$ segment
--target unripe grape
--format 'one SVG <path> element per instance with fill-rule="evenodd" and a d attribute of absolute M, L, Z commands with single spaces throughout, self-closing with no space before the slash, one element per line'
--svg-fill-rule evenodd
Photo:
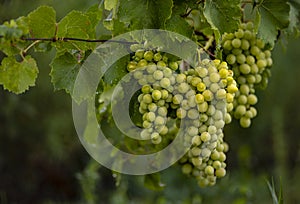
<path fill-rule="evenodd" d="M 196 70 L 199 76 L 202 78 L 206 77 L 208 74 L 208 70 L 205 68 L 201 67 L 197 67 Z"/>
<path fill-rule="evenodd" d="M 152 103 L 148 105 L 148 110 L 151 112 L 156 112 L 157 109 L 157 105 L 154 103 Z"/>
<path fill-rule="evenodd" d="M 162 88 L 166 88 L 170 86 L 171 84 L 170 80 L 167 78 L 163 78 L 162 80 L 161 78 L 160 85 Z"/>
<path fill-rule="evenodd" d="M 177 118 L 181 119 L 185 118 L 187 113 L 186 110 L 182 109 L 184 108 L 179 108 L 176 110 L 176 114 Z"/>
<path fill-rule="evenodd" d="M 153 78 L 157 80 L 161 80 L 164 76 L 163 72 L 160 70 L 156 70 L 155 72 L 154 70 L 153 77 Z"/>
<path fill-rule="evenodd" d="M 232 48 L 232 41 L 230 40 L 226 40 L 223 45 L 224 49 L 228 50 L 232 50 L 233 46 Z"/>
<path fill-rule="evenodd" d="M 193 157 L 194 155 L 195 157 L 200 155 L 201 151 L 201 149 L 197 147 L 193 147 L 190 151 Z"/>
<path fill-rule="evenodd" d="M 152 51 L 146 51 L 143 56 L 145 60 L 150 61 L 154 60 L 153 59 L 153 57 L 154 55 Z"/>
<path fill-rule="evenodd" d="M 180 84 L 181 83 L 185 82 L 186 80 L 186 75 L 184 74 L 178 74 L 176 77 L 176 82 Z"/>
<path fill-rule="evenodd" d="M 152 102 L 152 98 L 150 94 L 145 94 L 143 97 L 143 102 L 147 104 L 153 103 Z"/>
<path fill-rule="evenodd" d="M 200 114 L 199 117 L 200 122 L 205 122 L 209 119 L 208 118 L 207 114 Z M 205 127 L 206 126 L 202 126 L 201 129 Z M 199 132 L 203 132 L 201 131 L 199 130 Z M 203 130 L 206 131 L 206 130 L 207 129 Z"/>
<path fill-rule="evenodd" d="M 250 127 L 251 123 L 251 119 L 246 117 L 241 117 L 240 119 L 240 123 L 241 127 L 246 128 Z"/>
<path fill-rule="evenodd" d="M 260 59 L 257 61 L 257 65 L 259 69 L 262 69 L 266 67 L 267 65 L 267 61 L 264 59 Z"/>
<path fill-rule="evenodd" d="M 152 127 L 152 123 L 150 123 L 150 122 L 145 120 L 144 122 L 143 120 L 143 126 L 144 128 L 148 128 Z"/>
<path fill-rule="evenodd" d="M 205 169 L 205 173 L 208 175 L 213 175 L 214 173 L 214 168 L 211 166 L 207 166 Z"/>
<path fill-rule="evenodd" d="M 219 82 L 220 78 L 220 76 L 218 72 L 214 72 L 216 73 L 211 73 L 209 77 L 211 82 L 214 83 L 215 83 Z"/>
<path fill-rule="evenodd" d="M 205 90 L 205 92 L 204 90 L 202 94 L 206 102 L 207 101 L 212 101 L 214 97 L 212 92 L 209 90 Z"/>
<path fill-rule="evenodd" d="M 217 169 L 215 173 L 218 178 L 224 177 L 226 174 L 226 170 L 224 168 L 221 168 Z"/>
<path fill-rule="evenodd" d="M 249 50 L 250 44 L 248 40 L 244 39 L 242 39 L 241 42 L 241 49 L 244 50 Z"/>
<path fill-rule="evenodd" d="M 255 56 L 260 55 L 258 54 L 262 51 L 256 46 L 252 46 L 250 50 L 250 53 Z"/>
<path fill-rule="evenodd" d="M 162 139 L 162 138 L 159 134 L 155 132 L 156 133 L 152 133 L 151 136 L 151 140 L 153 144 L 157 144 L 161 143 Z"/>
<path fill-rule="evenodd" d="M 179 66 L 177 62 L 170 62 L 169 65 L 170 68 L 175 71 L 176 70 L 177 70 Z"/>
<path fill-rule="evenodd" d="M 256 64 L 255 63 L 255 58 L 253 56 L 249 55 L 246 57 L 246 63 L 250 65 Z"/>
<path fill-rule="evenodd" d="M 200 137 L 203 142 L 208 142 L 211 138 L 211 137 L 210 133 L 206 132 L 202 132 Z"/>
<path fill-rule="evenodd" d="M 243 105 L 238 105 L 236 108 L 235 113 L 238 114 L 236 115 L 240 117 L 244 115 L 245 115 L 246 111 L 246 107 Z"/>
<path fill-rule="evenodd" d="M 198 83 L 197 86 L 197 90 L 201 92 L 202 92 L 206 89 L 206 85 L 205 84 L 201 82 L 202 83 Z"/>
<path fill-rule="evenodd" d="M 156 101 L 160 100 L 162 95 L 160 91 L 158 90 L 154 90 L 152 93 L 152 98 Z"/>
<path fill-rule="evenodd" d="M 191 83 L 192 86 L 197 87 L 197 83 L 198 85 L 202 80 L 198 77 L 193 77 L 190 83 Z"/>
<path fill-rule="evenodd" d="M 153 58 L 155 62 L 156 61 L 157 62 L 161 60 L 162 58 L 161 54 L 159 53 L 155 53 Z"/>
<path fill-rule="evenodd" d="M 202 159 L 199 157 L 193 157 L 192 160 L 192 164 L 197 167 L 199 167 L 202 163 Z"/>
<path fill-rule="evenodd" d="M 163 68 L 161 67 L 166 67 L 167 66 L 165 62 L 163 61 L 158 61 L 157 64 L 157 66 Z"/>
<path fill-rule="evenodd" d="M 199 118 L 199 112 L 195 109 L 190 109 L 189 111 L 188 109 L 187 116 L 191 119 L 195 119 Z"/>
<path fill-rule="evenodd" d="M 200 145 L 202 141 L 201 142 L 201 137 L 197 135 L 193 137 L 192 140 L 192 145 L 197 146 L 199 146 Z"/>
<path fill-rule="evenodd" d="M 225 89 L 219 89 L 216 94 L 217 99 L 225 99 L 226 98 L 226 94 L 227 94 Z"/>
<path fill-rule="evenodd" d="M 142 92 L 143 93 L 148 94 L 152 91 L 152 87 L 149 85 L 144 85 L 141 90 Z"/>
<path fill-rule="evenodd" d="M 236 56 L 236 59 L 239 64 L 244 64 L 246 61 L 246 56 L 244 54 L 240 54 Z"/>
<path fill-rule="evenodd" d="M 199 104 L 204 102 L 204 96 L 201 94 L 196 94 L 195 97 L 195 102 Z"/>
<path fill-rule="evenodd" d="M 235 48 L 231 51 L 233 55 L 234 54 L 236 56 L 242 54 L 243 51 L 241 49 Z"/>
<path fill-rule="evenodd" d="M 192 165 L 188 163 L 187 163 L 182 166 L 182 170 L 183 174 L 190 174 L 192 171 Z"/>
<path fill-rule="evenodd" d="M 154 112 L 148 112 L 146 116 L 146 119 L 151 122 L 153 122 L 155 120 L 156 116 Z"/>
<path fill-rule="evenodd" d="M 186 83 L 181 83 L 178 87 L 179 94 L 180 93 L 186 93 L 190 88 L 190 86 Z"/>
<path fill-rule="evenodd" d="M 239 30 L 234 33 L 234 34 L 236 38 L 243 38 L 244 34 L 244 31 L 241 29 L 237 29 Z"/>
<path fill-rule="evenodd" d="M 238 98 L 238 103 L 243 105 L 247 104 L 247 96 L 245 95 L 240 95 Z"/>
<path fill-rule="evenodd" d="M 148 63 L 145 59 L 141 59 L 137 64 L 137 67 L 146 67 Z"/>
<path fill-rule="evenodd" d="M 248 103 L 248 104 L 253 105 L 255 105 L 256 104 L 258 100 L 256 95 L 252 94 L 250 94 L 247 99 Z"/>
<path fill-rule="evenodd" d="M 239 48 L 241 45 L 241 40 L 237 38 L 233 39 L 231 43 L 232 45 L 232 47 L 237 48 Z"/>
<path fill-rule="evenodd" d="M 137 62 L 133 61 L 132 61 L 128 63 L 127 66 L 127 70 L 130 72 L 136 69 L 137 65 Z"/>

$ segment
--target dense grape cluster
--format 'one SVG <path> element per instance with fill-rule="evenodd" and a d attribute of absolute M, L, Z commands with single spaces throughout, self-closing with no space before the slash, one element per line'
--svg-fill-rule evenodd
<path fill-rule="evenodd" d="M 151 139 L 153 144 L 159 144 L 169 132 L 169 126 L 166 125 L 170 118 L 177 120 L 176 125 L 180 128 L 184 128 L 184 138 L 183 145 L 192 147 L 187 154 L 181 159 L 180 163 L 183 173 L 194 176 L 197 180 L 200 186 L 214 185 L 217 178 L 225 176 L 226 172 L 225 168 L 226 166 L 225 161 L 226 157 L 225 153 L 228 149 L 228 145 L 224 142 L 223 126 L 231 121 L 231 116 L 227 112 L 228 106 L 233 107 L 233 100 L 235 93 L 238 89 L 231 70 L 228 70 L 227 64 L 218 60 L 211 61 L 207 59 L 203 60 L 199 66 L 185 70 L 178 70 L 179 66 L 177 62 L 171 62 L 159 52 L 139 50 L 136 51 L 132 61 L 128 63 L 127 68 L 142 87 L 138 100 L 140 104 L 139 111 L 142 115 L 143 123 L 143 130 L 141 133 L 141 139 Z M 182 119 L 184 122 L 184 127 L 179 126 Z"/>
<path fill-rule="evenodd" d="M 254 31 L 254 27 L 252 22 L 247 23 L 241 24 L 240 28 L 234 33 L 227 33 L 223 35 L 222 44 L 226 61 L 234 73 L 234 79 L 237 81 L 239 90 L 234 98 L 233 107 L 229 109 L 234 118 L 238 119 L 242 127 L 246 128 L 251 125 L 251 119 L 257 115 L 257 111 L 254 105 L 259 101 L 255 93 L 255 89 L 258 87 L 266 88 L 270 74 L 270 68 L 272 65 L 271 51 L 262 40 L 257 38 Z"/>

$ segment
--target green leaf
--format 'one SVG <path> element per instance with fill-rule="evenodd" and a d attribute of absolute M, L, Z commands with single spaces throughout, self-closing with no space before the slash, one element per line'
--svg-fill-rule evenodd
<path fill-rule="evenodd" d="M 144 183 L 145 187 L 146 187 L 152 190 L 160 191 L 164 189 L 165 185 L 165 184 L 162 183 L 160 178 L 160 174 L 158 173 L 153 173 L 155 174 L 151 174 L 145 175 L 144 179 Z"/>
<path fill-rule="evenodd" d="M 56 24 L 56 14 L 55 10 L 51 7 L 47 6 L 41 6 L 29 14 L 27 18 L 28 25 L 30 29 L 30 33 L 32 37 L 39 38 L 52 38 L 55 36 Z"/>
<path fill-rule="evenodd" d="M 105 73 L 103 78 L 105 83 L 110 85 L 114 85 L 118 83 L 122 78 L 124 76 L 128 73 L 126 68 L 127 66 L 127 64 L 130 60 L 130 56 L 128 55 L 120 59 L 109 68 Z"/>
<path fill-rule="evenodd" d="M 19 94 L 24 92 L 29 89 L 30 86 L 34 86 L 38 73 L 38 68 L 35 60 L 30 56 L 26 56 L 23 60 L 22 62 L 17 62 L 15 58 L 16 57 L 11 56 L 3 59 L 2 63 L 0 67 L 0 84 L 2 84 L 4 88 L 14 93 Z"/>
<path fill-rule="evenodd" d="M 117 18 L 122 22 L 129 25 L 130 30 L 144 29 L 148 28 L 149 29 L 156 29 L 165 27 L 166 20 L 170 18 L 172 12 L 172 8 L 173 4 L 172 0 L 138 0 L 132 1 L 124 0 L 120 0 L 117 14 Z"/>
<path fill-rule="evenodd" d="M 66 92 L 72 94 L 73 92 L 74 84 L 78 73 L 81 66 L 78 62 L 76 58 L 74 56 L 67 52 L 65 52 L 65 53 L 61 55 L 57 55 L 53 60 L 50 65 L 52 69 L 50 74 L 51 78 L 51 82 L 53 83 L 55 89 L 58 90 L 64 89 Z"/>
<path fill-rule="evenodd" d="M 87 39 L 91 39 L 95 38 L 95 28 L 93 24 L 90 20 L 89 16 L 79 11 L 72 11 L 66 16 L 58 23 L 57 37 L 60 38 L 67 38 L 65 37 L 74 38 Z M 86 42 L 72 41 L 65 42 L 59 41 L 54 44 L 57 48 L 63 50 L 63 49 L 74 50 L 87 50 L 95 48 L 95 44 Z"/>
<path fill-rule="evenodd" d="M 289 17 L 290 7 L 287 2 L 286 0 L 263 0 L 261 3 L 257 4 L 256 8 L 259 13 L 261 21 L 258 30 L 258 36 L 263 40 L 271 45 L 274 45 L 275 40 L 277 39 L 278 31 L 278 30 L 283 29 L 288 27 L 289 23 Z"/>
<path fill-rule="evenodd" d="M 300 34 L 300 2 L 297 2 L 293 0 L 290 0 L 289 4 L 290 6 L 290 15 L 289 19 L 290 23 L 288 29 L 287 28 L 288 35 L 292 35 L 296 36 Z"/>
<path fill-rule="evenodd" d="M 181 2 L 179 3 L 174 5 L 172 9 L 172 14 L 170 18 L 166 21 L 165 25 L 165 29 L 171 31 L 175 32 L 184 36 L 191 38 L 193 33 L 193 29 L 192 28 L 182 16 L 183 15 L 185 14 L 187 9 L 188 9 L 188 6 L 186 2 Z"/>
<path fill-rule="evenodd" d="M 242 15 L 242 14 L 240 6 L 240 0 L 224 0 L 222 1 L 218 0 L 207 0 L 205 1 L 204 10 L 204 15 L 211 27 L 222 35 L 223 33 L 228 32 L 232 32 L 238 29 Z"/>
<path fill-rule="evenodd" d="M 101 20 L 102 16 L 103 9 L 101 8 L 99 8 L 98 4 L 95 5 L 90 7 L 85 14 L 88 16 L 93 28 L 94 28 L 98 25 L 100 20 Z"/>
<path fill-rule="evenodd" d="M 104 7 L 106 10 L 110 10 L 114 9 L 115 10 L 117 6 L 118 2 L 118 0 L 105 0 L 104 3 Z"/>

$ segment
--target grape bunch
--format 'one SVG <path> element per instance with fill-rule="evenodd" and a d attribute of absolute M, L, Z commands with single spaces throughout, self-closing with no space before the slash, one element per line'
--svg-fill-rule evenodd
<path fill-rule="evenodd" d="M 177 129 L 183 128 L 184 136 L 183 145 L 191 147 L 187 154 L 181 159 L 179 163 L 182 167 L 183 173 L 193 176 L 196 178 L 200 186 L 215 185 L 216 179 L 226 175 L 225 164 L 226 157 L 225 153 L 228 149 L 228 145 L 224 141 L 223 127 L 231 121 L 231 117 L 227 110 L 233 106 L 233 100 L 238 89 L 231 70 L 229 70 L 226 62 L 221 62 L 218 60 L 211 61 L 207 59 L 203 60 L 196 68 L 189 68 L 186 70 L 178 70 L 179 64 L 170 60 L 159 52 L 151 51 L 137 50 L 133 56 L 133 60 L 129 62 L 127 67 L 128 71 L 133 73 L 133 76 L 138 82 L 142 86 L 141 93 L 138 97 L 139 105 L 139 111 L 142 116 L 143 121 L 142 125 L 144 129 L 141 133 L 141 139 L 150 139 L 154 145 L 160 144 L 165 137 L 168 138 L 171 128 L 166 124 L 172 119 L 176 121 Z M 180 127 L 181 121 L 184 121 L 184 126 Z"/>
<path fill-rule="evenodd" d="M 133 76 L 138 82 L 142 86 L 141 93 L 138 97 L 138 100 L 140 104 L 139 111 L 142 116 L 143 121 L 142 125 L 144 129 L 141 133 L 141 138 L 145 140 L 150 139 L 153 144 L 160 144 L 162 140 L 162 137 L 169 133 L 167 124 L 168 116 L 168 110 L 173 99 L 172 91 L 173 92 L 176 81 L 174 73 L 179 67 L 177 61 L 170 61 L 168 57 L 164 56 L 159 52 L 155 52 L 151 50 L 147 51 L 139 49 L 134 53 L 133 60 L 128 63 L 127 68 L 128 71 L 133 73 Z"/>
<path fill-rule="evenodd" d="M 181 106 L 177 110 L 177 117 L 181 119 L 188 117 L 190 125 L 188 125 L 186 129 L 185 142 L 190 143 L 191 147 L 187 154 L 179 161 L 180 165 L 182 165 L 182 173 L 195 177 L 200 187 L 210 186 L 214 185 L 217 178 L 225 177 L 226 171 L 225 169 L 226 165 L 225 161 L 226 157 L 225 152 L 228 151 L 228 145 L 224 141 L 223 127 L 230 116 L 226 113 L 227 105 L 228 98 L 233 98 L 234 94 L 237 90 L 236 84 L 232 77 L 232 73 L 228 68 L 226 63 L 218 60 L 211 61 L 207 60 L 203 60 L 201 64 L 194 69 L 187 70 L 183 74 L 187 77 L 184 77 L 185 80 L 181 81 L 178 88 L 184 84 L 185 84 L 192 88 L 181 97 Z"/>
<path fill-rule="evenodd" d="M 254 29 L 253 22 L 251 22 L 241 24 L 240 28 L 234 33 L 227 33 L 223 35 L 222 44 L 226 61 L 234 73 L 234 78 L 237 82 L 239 89 L 234 98 L 233 107 L 229 111 L 234 118 L 238 119 L 241 126 L 245 128 L 250 127 L 252 119 L 257 115 L 257 111 L 254 106 L 258 101 L 256 94 L 256 89 L 259 87 L 264 88 L 267 86 L 270 75 L 270 67 L 272 66 L 271 49 L 265 45 L 265 44 L 262 40 L 257 38 Z"/>

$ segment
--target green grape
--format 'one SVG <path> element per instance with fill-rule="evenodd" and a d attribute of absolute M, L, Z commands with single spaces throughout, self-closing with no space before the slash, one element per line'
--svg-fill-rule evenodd
<path fill-rule="evenodd" d="M 243 38 L 244 36 L 244 30 L 240 29 L 237 29 L 239 30 L 234 33 L 234 34 L 236 38 Z"/>
<path fill-rule="evenodd" d="M 240 123 L 241 127 L 246 128 L 250 127 L 251 123 L 251 119 L 246 117 L 241 117 L 240 119 Z"/>
<path fill-rule="evenodd" d="M 163 56 L 159 53 L 155 53 L 153 59 L 155 60 L 153 61 L 157 61 L 155 62 L 161 61 L 162 57 Z"/>
<path fill-rule="evenodd" d="M 153 100 L 157 101 L 161 99 L 162 93 L 161 95 L 161 91 L 157 90 L 155 90 L 152 92 L 152 96 Z"/>
<path fill-rule="evenodd" d="M 243 54 L 238 54 L 236 57 L 237 62 L 240 64 L 244 64 L 246 61 L 246 56 Z"/>
<path fill-rule="evenodd" d="M 193 168 L 191 164 L 187 163 L 183 165 L 181 169 L 182 169 L 183 174 L 190 174 L 191 173 Z"/>
<path fill-rule="evenodd" d="M 227 55 L 226 60 L 228 63 L 228 64 L 232 65 L 235 64 L 236 60 L 236 56 L 232 54 L 228 54 L 230 55 Z"/>
<path fill-rule="evenodd" d="M 221 168 L 217 169 L 215 173 L 218 178 L 224 177 L 226 174 L 226 170 L 224 168 Z"/>
<path fill-rule="evenodd" d="M 168 88 L 171 84 L 170 80 L 167 78 L 163 78 L 162 80 L 161 78 L 160 85 L 162 88 Z"/>
<path fill-rule="evenodd" d="M 240 48 L 241 44 L 241 40 L 237 38 L 233 39 L 231 43 L 233 48 Z"/>

